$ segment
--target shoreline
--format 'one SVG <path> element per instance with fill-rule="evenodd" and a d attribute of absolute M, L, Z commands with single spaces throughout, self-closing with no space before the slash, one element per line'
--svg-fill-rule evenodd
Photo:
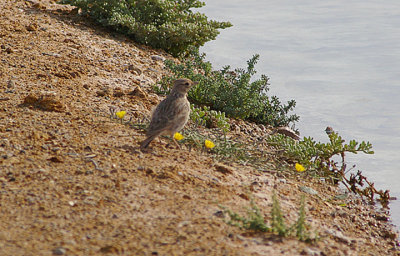
<path fill-rule="evenodd" d="M 306 255 L 399 255 L 397 233 L 391 227 L 386 214 L 381 213 L 358 198 L 350 196 L 344 199 L 335 199 L 341 192 L 338 188 L 297 173 L 281 172 L 275 162 L 270 162 L 274 168 L 258 170 L 246 165 L 221 163 L 199 150 L 182 150 L 171 147 L 166 139 L 154 142 L 152 153 L 144 154 L 137 150 L 137 145 L 144 137 L 143 133 L 110 118 L 110 106 L 127 111 L 133 119 L 140 117 L 139 113 L 150 114 L 151 109 L 161 98 L 153 93 L 151 85 L 165 73 L 162 62 L 152 56 L 172 57 L 161 51 L 135 44 L 121 35 L 113 35 L 78 16 L 70 7 L 56 4 L 52 1 L 6 1 L 0 4 L 2 17 L 0 29 L 1 49 L 1 98 L 0 151 L 3 156 L 0 161 L 0 246 L 4 255 L 102 255 L 108 253 L 112 255 L 263 255 L 267 254 Z M 300 201 L 299 195 L 304 187 L 312 188 L 318 195 L 306 194 L 306 220 L 312 232 L 317 231 L 319 238 L 312 243 L 302 242 L 295 238 L 248 231 L 225 223 L 227 216 L 219 214 L 221 205 L 244 216 L 253 199 L 267 220 L 271 208 L 273 191 L 276 192 L 286 219 L 290 224 L 297 220 Z M 258 125 L 237 121 L 238 134 L 246 135 L 245 131 L 263 132 Z"/>

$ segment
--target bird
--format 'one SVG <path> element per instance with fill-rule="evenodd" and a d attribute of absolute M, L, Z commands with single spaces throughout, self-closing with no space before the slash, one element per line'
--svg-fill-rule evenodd
<path fill-rule="evenodd" d="M 146 135 L 146 139 L 140 143 L 140 149 L 142 150 L 146 149 L 151 142 L 157 137 L 161 135 L 169 135 L 173 138 L 174 134 L 182 129 L 188 121 L 190 112 L 190 104 L 187 98 L 187 94 L 191 87 L 199 82 L 194 82 L 189 79 L 182 78 L 174 81 L 172 89 L 169 95 L 157 105 L 152 115 L 150 123 Z M 176 144 L 178 143 L 174 140 Z"/>
<path fill-rule="evenodd" d="M 332 127 L 328 126 L 327 128 L 326 126 L 325 132 L 329 135 L 333 133 L 334 133 L 334 131 Z"/>

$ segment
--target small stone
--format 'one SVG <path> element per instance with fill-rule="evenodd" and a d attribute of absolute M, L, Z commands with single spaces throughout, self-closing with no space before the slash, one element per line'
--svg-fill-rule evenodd
<path fill-rule="evenodd" d="M 183 195 L 182 198 L 184 199 L 191 200 L 191 197 L 188 195 Z"/>
<path fill-rule="evenodd" d="M 66 249 L 62 247 L 58 247 L 58 248 L 53 249 L 52 253 L 54 254 L 52 255 L 64 255 L 66 253 Z"/>
<path fill-rule="evenodd" d="M 344 199 L 348 198 L 348 194 L 346 193 L 342 193 L 344 194 L 339 194 L 334 196 L 334 199 L 337 200 L 346 200 Z"/>
<path fill-rule="evenodd" d="M 299 140 L 300 138 L 299 134 L 298 134 L 294 131 L 288 127 L 277 127 L 275 131 L 272 133 L 277 133 L 282 134 L 289 137 L 293 138 L 295 140 Z"/>
<path fill-rule="evenodd" d="M 315 195 L 319 194 L 318 193 L 317 191 L 311 188 L 303 186 L 298 187 L 300 188 L 300 190 L 308 194 Z"/>
<path fill-rule="evenodd" d="M 397 239 L 398 235 L 396 232 L 390 230 L 387 230 L 383 231 L 383 232 L 381 236 L 386 239 L 395 240 Z"/>
<path fill-rule="evenodd" d="M 338 240 L 340 242 L 347 244 L 351 244 L 351 239 L 348 237 L 343 235 L 342 232 L 331 229 L 327 229 L 326 231 L 325 229 L 325 234 L 326 233 L 332 236 Z"/>
<path fill-rule="evenodd" d="M 113 96 L 116 97 L 121 97 L 125 95 L 125 94 L 122 90 L 121 88 L 115 88 L 114 91 Z"/>
<path fill-rule="evenodd" d="M 317 250 L 316 250 L 309 248 L 305 248 L 301 251 L 300 255 L 315 256 L 319 256 L 320 254 L 321 253 Z"/>
<path fill-rule="evenodd" d="M 385 222 L 389 221 L 389 217 L 385 215 L 377 215 L 376 214 L 375 219 L 379 221 L 384 221 Z"/>
<path fill-rule="evenodd" d="M 9 80 L 7 83 L 7 88 L 12 89 L 15 87 L 15 84 L 13 80 Z"/>
<path fill-rule="evenodd" d="M 182 227 L 190 225 L 191 222 L 189 221 L 184 221 L 180 222 L 177 226 L 178 228 L 182 228 Z"/>
<path fill-rule="evenodd" d="M 38 30 L 39 26 L 37 25 L 39 24 L 34 23 L 30 24 L 27 26 L 26 27 L 27 31 L 34 31 Z"/>
<path fill-rule="evenodd" d="M 48 159 L 48 160 L 55 163 L 62 163 L 63 161 L 63 159 L 59 156 L 54 156 Z"/>
<path fill-rule="evenodd" d="M 128 70 L 132 72 L 134 74 L 140 76 L 142 74 L 142 70 L 140 68 L 136 67 L 133 65 L 129 65 L 128 68 Z"/>
<path fill-rule="evenodd" d="M 26 97 L 25 97 L 23 102 L 22 105 L 29 106 L 31 106 L 45 111 L 49 111 L 62 112 L 66 110 L 66 108 L 61 99 L 53 95 L 48 94 L 44 94 L 38 95 L 31 94 Z"/>
<path fill-rule="evenodd" d="M 109 94 L 109 90 L 104 88 L 102 89 L 101 89 L 96 92 L 96 96 L 99 97 L 103 97 Z"/>
<path fill-rule="evenodd" d="M 46 8 L 42 3 L 38 2 L 34 3 L 33 6 L 35 8 L 42 9 L 46 9 Z"/>
<path fill-rule="evenodd" d="M 119 248 L 112 245 L 107 245 L 109 246 L 105 246 L 100 249 L 100 252 L 103 253 L 107 253 L 118 254 L 120 250 L 119 249 Z"/>
<path fill-rule="evenodd" d="M 141 98 L 146 99 L 148 98 L 147 94 L 144 90 L 143 92 L 143 89 L 138 86 L 136 87 L 132 90 L 132 91 L 127 94 L 129 95 L 133 95 Z"/>
<path fill-rule="evenodd" d="M 342 210 L 340 211 L 338 211 L 338 215 L 343 218 L 347 218 L 348 217 L 348 213 Z"/>
<path fill-rule="evenodd" d="M 213 215 L 220 218 L 223 218 L 225 215 L 223 211 L 218 211 L 213 214 Z"/>
<path fill-rule="evenodd" d="M 216 171 L 220 172 L 224 174 L 232 174 L 234 172 L 232 168 L 226 165 L 222 164 L 216 164 L 215 167 Z"/>
<path fill-rule="evenodd" d="M 157 61 L 163 61 L 166 59 L 162 56 L 156 55 L 152 55 L 151 58 L 152 60 Z"/>
<path fill-rule="evenodd" d="M 247 195 L 243 193 L 239 195 L 240 197 L 246 200 L 250 200 L 249 199 L 248 195 Z"/>

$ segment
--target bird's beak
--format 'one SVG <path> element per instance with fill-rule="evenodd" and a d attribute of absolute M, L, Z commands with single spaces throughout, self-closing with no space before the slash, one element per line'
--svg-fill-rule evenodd
<path fill-rule="evenodd" d="M 194 86 L 198 84 L 199 82 L 198 81 L 194 81 L 192 84 L 192 86 Z"/>

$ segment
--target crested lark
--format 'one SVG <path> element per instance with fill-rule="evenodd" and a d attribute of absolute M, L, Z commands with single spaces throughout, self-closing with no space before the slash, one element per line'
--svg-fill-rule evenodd
<path fill-rule="evenodd" d="M 185 125 L 189 118 L 190 110 L 190 105 L 187 99 L 187 94 L 192 85 L 198 84 L 188 79 L 179 79 L 174 81 L 174 85 L 169 95 L 162 101 L 158 104 L 152 115 L 151 121 L 146 134 L 147 138 L 141 143 L 140 148 L 142 150 L 147 148 L 151 141 L 160 135 L 164 134 L 173 136 L 176 132 L 181 130 Z M 174 140 L 175 144 L 177 142 Z"/>

